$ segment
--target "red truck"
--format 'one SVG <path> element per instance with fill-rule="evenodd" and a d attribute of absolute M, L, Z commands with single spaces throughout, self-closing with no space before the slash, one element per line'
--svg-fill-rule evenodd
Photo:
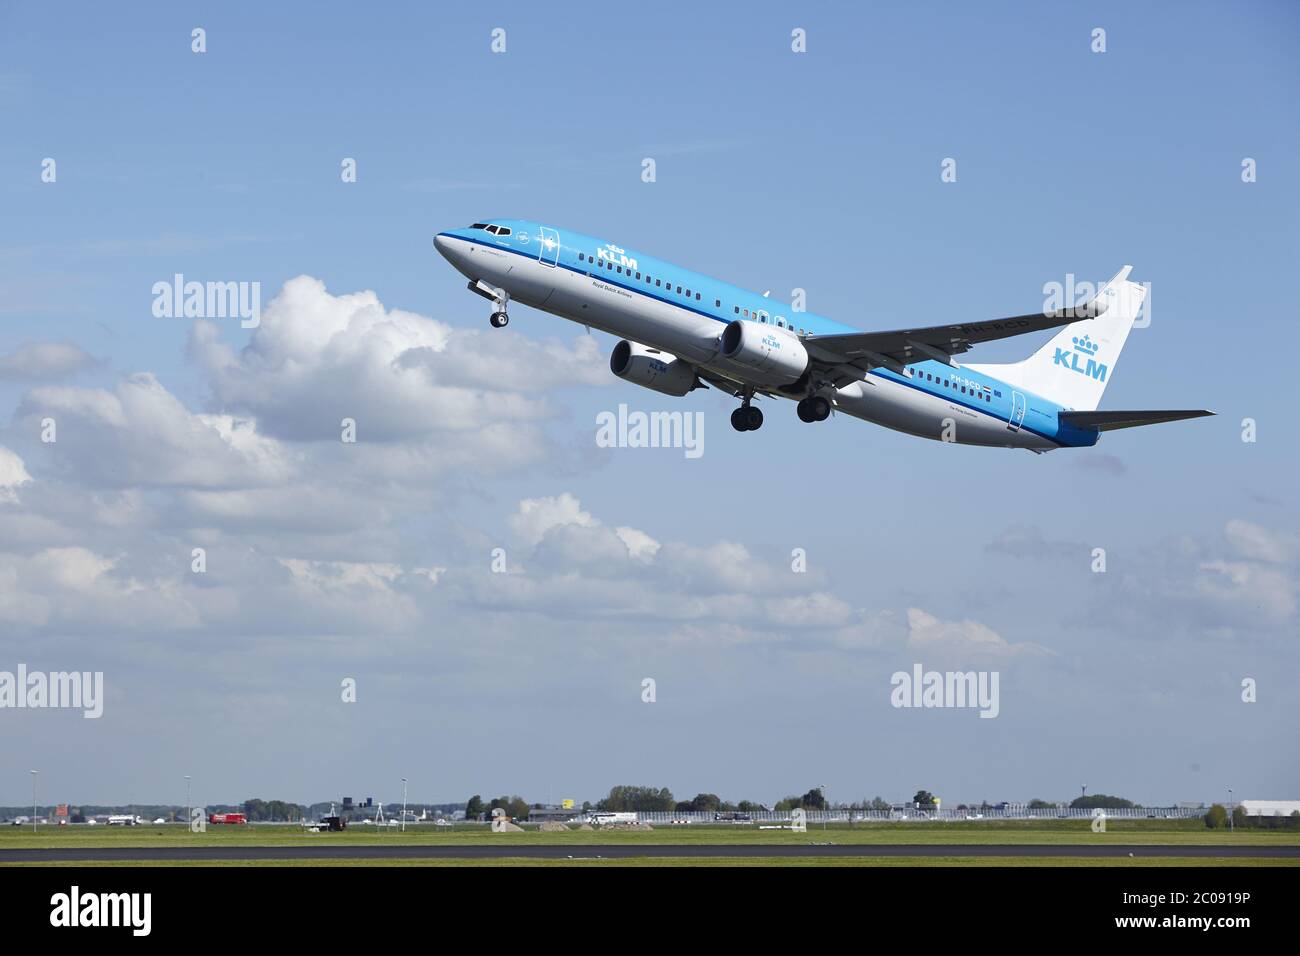
<path fill-rule="evenodd" d="M 214 813 L 209 816 L 209 824 L 247 824 L 246 814 L 242 813 Z"/>

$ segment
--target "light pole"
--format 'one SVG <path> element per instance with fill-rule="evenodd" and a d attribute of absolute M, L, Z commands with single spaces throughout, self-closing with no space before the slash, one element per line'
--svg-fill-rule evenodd
<path fill-rule="evenodd" d="M 32 816 L 33 830 L 34 835 L 37 831 L 37 775 L 40 771 L 35 769 L 30 771 L 32 776 L 33 796 L 33 812 Z"/>
<path fill-rule="evenodd" d="M 190 827 L 192 812 L 190 804 L 191 804 L 191 775 L 185 775 L 187 794 L 187 808 L 185 821 L 185 825 L 187 829 Z"/>
<path fill-rule="evenodd" d="M 407 797 L 407 778 L 402 778 L 403 786 L 403 803 L 402 816 L 401 833 L 405 831 Z"/>
<path fill-rule="evenodd" d="M 1228 788 L 1227 792 L 1228 796 L 1228 814 L 1230 825 L 1230 832 L 1235 833 L 1235 822 L 1232 810 L 1232 789 Z"/>

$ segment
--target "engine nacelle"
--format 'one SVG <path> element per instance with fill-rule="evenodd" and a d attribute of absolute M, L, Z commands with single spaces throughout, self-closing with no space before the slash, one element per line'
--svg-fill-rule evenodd
<path fill-rule="evenodd" d="M 785 385 L 797 381 L 808 368 L 810 361 L 806 348 L 797 336 L 780 328 L 738 318 L 727 325 L 720 338 L 720 356 L 746 370 L 752 378 L 761 379 L 763 384 Z"/>
<path fill-rule="evenodd" d="M 610 369 L 617 377 L 670 396 L 683 397 L 697 385 L 697 377 L 693 367 L 673 355 L 626 340 L 620 340 L 611 352 Z"/>

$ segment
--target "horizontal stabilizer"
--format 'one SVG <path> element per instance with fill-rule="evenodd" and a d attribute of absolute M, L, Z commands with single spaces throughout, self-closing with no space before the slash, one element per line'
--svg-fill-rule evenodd
<path fill-rule="evenodd" d="M 1103 431 L 1210 416 L 1216 414 L 1207 410 L 1168 410 L 1140 411 L 1063 411 L 1059 413 L 1061 423 L 1080 428 L 1094 428 Z"/>

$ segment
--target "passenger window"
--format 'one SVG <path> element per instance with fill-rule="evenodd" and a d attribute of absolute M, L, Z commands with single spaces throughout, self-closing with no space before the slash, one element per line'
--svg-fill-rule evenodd
<path fill-rule="evenodd" d="M 657 279 L 656 278 L 655 283 L 656 287 L 660 287 L 663 285 L 662 284 L 661 280 Z"/>
<path fill-rule="evenodd" d="M 715 300 L 715 308 L 720 308 L 721 304 L 720 299 L 719 300 Z"/>
<path fill-rule="evenodd" d="M 697 292 L 695 294 L 695 298 L 697 301 L 701 300 L 701 293 Z"/>
<path fill-rule="evenodd" d="M 612 271 L 613 267 L 613 263 L 607 261 L 605 264 L 607 269 Z"/>
<path fill-rule="evenodd" d="M 682 290 L 682 286 L 677 286 L 676 288 L 676 292 L 677 294 L 681 294 Z"/>
<path fill-rule="evenodd" d="M 733 307 L 734 314 L 739 314 L 740 310 L 740 308 L 738 305 Z"/>
<path fill-rule="evenodd" d="M 641 274 L 640 272 L 636 272 L 635 276 L 637 280 L 641 279 Z"/>

